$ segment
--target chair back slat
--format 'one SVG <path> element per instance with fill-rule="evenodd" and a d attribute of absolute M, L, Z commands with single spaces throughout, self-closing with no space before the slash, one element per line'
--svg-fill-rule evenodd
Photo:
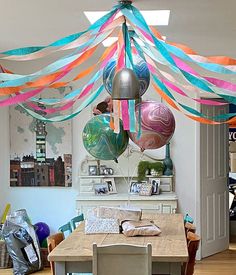
<path fill-rule="evenodd" d="M 71 219 L 71 226 L 73 230 L 75 230 L 77 226 L 77 224 L 83 221 L 84 221 L 84 216 L 85 215 L 81 214 L 80 215 Z"/>
<path fill-rule="evenodd" d="M 58 231 L 62 232 L 64 235 L 65 237 L 65 232 L 69 233 L 68 234 L 72 233 L 72 230 L 71 223 L 69 222 L 65 224 L 60 227 L 59 227 Z"/>

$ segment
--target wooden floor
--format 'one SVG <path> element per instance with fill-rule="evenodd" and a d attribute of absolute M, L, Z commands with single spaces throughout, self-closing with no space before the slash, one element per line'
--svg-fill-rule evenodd
<path fill-rule="evenodd" d="M 194 275 L 236 275 L 236 242 L 231 244 L 230 245 L 229 249 L 225 251 L 204 259 L 202 261 L 198 261 L 195 266 L 195 270 Z M 11 269 L 0 269 L 0 274 L 3 275 L 12 275 L 13 273 Z M 51 275 L 50 269 L 44 269 L 44 270 L 33 274 L 42 275 Z"/>

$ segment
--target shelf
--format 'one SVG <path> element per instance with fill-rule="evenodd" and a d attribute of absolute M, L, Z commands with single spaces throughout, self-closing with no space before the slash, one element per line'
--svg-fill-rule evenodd
<path fill-rule="evenodd" d="M 131 176 L 133 177 L 126 175 L 127 176 L 122 175 L 118 175 L 114 174 L 115 175 L 80 175 L 79 178 L 129 178 L 127 177 L 133 178 L 137 178 L 137 176 Z M 147 175 L 146 178 L 171 178 L 175 177 L 173 175 L 169 176 L 164 175 L 160 176 L 157 176 Z"/>
<path fill-rule="evenodd" d="M 81 178 L 126 178 L 129 176 L 117 175 L 91 175 L 93 176 L 89 175 L 82 175 L 78 177 Z"/>
<path fill-rule="evenodd" d="M 172 192 L 168 192 L 170 193 L 163 193 L 159 195 L 145 196 L 136 195 L 120 194 L 99 195 L 87 195 L 83 194 L 83 195 L 77 197 L 77 200 L 82 201 L 98 201 L 96 200 L 103 201 L 148 201 L 160 201 L 177 200 L 177 198 L 176 193 Z"/>

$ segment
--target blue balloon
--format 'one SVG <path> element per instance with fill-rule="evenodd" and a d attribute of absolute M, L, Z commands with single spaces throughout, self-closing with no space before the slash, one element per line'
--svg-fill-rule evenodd
<path fill-rule="evenodd" d="M 38 238 L 40 244 L 42 244 L 43 240 L 47 238 L 50 234 L 50 230 L 48 225 L 46 223 L 42 222 L 39 222 L 34 225 L 34 226 L 36 234 Z"/>
<path fill-rule="evenodd" d="M 136 55 L 133 55 L 134 71 L 139 81 L 140 87 L 140 96 L 141 96 L 145 93 L 149 86 L 150 80 L 150 73 L 146 63 L 142 58 Z M 104 69 L 103 74 L 103 82 L 106 89 L 111 95 L 112 91 L 112 84 L 115 73 L 116 66 L 117 60 L 112 59 L 112 60 L 108 62 Z"/>

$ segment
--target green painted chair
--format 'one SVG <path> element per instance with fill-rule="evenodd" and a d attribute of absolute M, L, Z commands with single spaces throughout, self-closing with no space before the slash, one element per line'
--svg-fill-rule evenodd
<path fill-rule="evenodd" d="M 73 232 L 72 231 L 71 223 L 69 222 L 65 224 L 60 227 L 59 227 L 58 231 L 63 233 L 65 237 L 65 235 L 68 235 Z"/>
<path fill-rule="evenodd" d="M 84 216 L 85 215 L 81 214 L 80 215 L 75 217 L 71 219 L 71 227 L 74 231 L 75 230 L 77 226 L 75 225 L 78 223 L 84 221 Z"/>

